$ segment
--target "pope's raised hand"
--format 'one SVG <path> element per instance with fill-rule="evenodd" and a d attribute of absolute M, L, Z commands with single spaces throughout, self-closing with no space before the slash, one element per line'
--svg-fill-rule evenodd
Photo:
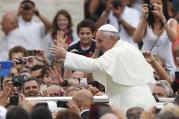
<path fill-rule="evenodd" d="M 67 51 L 63 48 L 65 47 L 54 45 L 50 48 L 51 55 L 52 54 L 54 57 L 59 58 L 65 59 Z"/>

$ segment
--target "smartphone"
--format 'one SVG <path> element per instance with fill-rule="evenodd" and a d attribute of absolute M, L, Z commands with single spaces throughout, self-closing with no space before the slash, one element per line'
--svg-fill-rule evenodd
<path fill-rule="evenodd" d="M 179 72 L 175 72 L 175 77 L 178 81 L 179 79 Z"/>
<path fill-rule="evenodd" d="M 48 107 L 48 103 L 46 102 L 41 102 L 37 103 L 34 107 L 35 108 L 41 106 Z"/>
<path fill-rule="evenodd" d="M 88 85 L 87 78 L 80 78 L 80 85 L 83 86 L 87 86 Z"/>
<path fill-rule="evenodd" d="M 13 67 L 13 62 L 11 61 L 1 61 L 0 64 L 0 77 L 4 77 L 9 76 L 11 68 Z"/>
<path fill-rule="evenodd" d="M 19 101 L 19 96 L 17 95 L 12 95 L 10 98 L 10 105 L 18 105 Z"/>
<path fill-rule="evenodd" d="M 36 56 L 36 52 L 37 54 L 36 50 L 27 50 L 27 56 Z"/>
<path fill-rule="evenodd" d="M 67 103 L 69 102 L 67 101 L 57 101 L 57 107 L 68 108 Z"/>

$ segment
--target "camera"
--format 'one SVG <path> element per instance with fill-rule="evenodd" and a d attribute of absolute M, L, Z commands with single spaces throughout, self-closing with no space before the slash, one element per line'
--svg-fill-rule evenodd
<path fill-rule="evenodd" d="M 12 82 L 14 89 L 14 93 L 11 97 L 10 95 L 10 105 L 18 105 L 19 101 L 19 93 L 18 93 L 21 88 L 21 87 L 24 83 L 26 79 L 27 81 L 27 76 L 25 75 L 20 75 L 16 76 L 13 76 L 12 78 Z"/>
<path fill-rule="evenodd" d="M 41 106 L 47 107 L 48 109 L 48 103 L 46 102 L 41 102 L 37 103 L 34 107 L 35 108 Z"/>
<path fill-rule="evenodd" d="M 10 105 L 18 105 L 19 101 L 19 95 L 17 94 L 15 94 L 11 96 L 10 99 Z"/>
<path fill-rule="evenodd" d="M 112 4 L 113 6 L 113 8 L 118 9 L 118 7 L 121 7 L 122 5 L 120 0 L 113 0 Z"/>
<path fill-rule="evenodd" d="M 36 50 L 27 50 L 27 56 L 36 56 L 37 52 Z"/>
<path fill-rule="evenodd" d="M 150 12 L 154 10 L 154 5 L 150 4 L 147 5 L 149 12 Z"/>
<path fill-rule="evenodd" d="M 23 85 L 25 81 L 26 79 L 27 81 L 27 76 L 25 75 L 19 75 L 17 76 L 13 76 L 12 79 L 12 83 L 14 87 L 21 87 L 21 85 Z"/>
<path fill-rule="evenodd" d="M 67 101 L 57 101 L 57 107 L 66 108 L 68 108 L 67 103 L 69 102 Z"/>
<path fill-rule="evenodd" d="M 25 65 L 26 63 L 26 58 L 19 58 L 18 60 L 17 58 L 16 64 L 21 64 Z"/>

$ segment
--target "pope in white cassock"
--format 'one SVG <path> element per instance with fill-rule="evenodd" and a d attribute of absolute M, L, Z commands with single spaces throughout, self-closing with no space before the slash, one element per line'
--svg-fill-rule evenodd
<path fill-rule="evenodd" d="M 52 54 L 57 57 L 64 58 L 64 64 L 65 68 L 86 72 L 93 73 L 94 79 L 98 81 L 105 86 L 106 92 L 109 99 L 109 103 L 113 105 L 117 105 L 117 106 L 125 111 L 130 108 L 135 106 L 139 106 L 145 109 L 154 106 L 156 102 L 150 91 L 148 84 L 153 82 L 154 80 L 153 72 L 151 66 L 147 62 L 141 52 L 135 47 L 121 40 L 119 36 L 116 28 L 109 24 L 107 24 L 102 26 L 97 30 L 96 35 L 96 46 L 100 48 L 104 53 L 100 58 L 94 59 L 68 52 L 62 47 L 58 46 L 54 46 L 50 49 Z"/>

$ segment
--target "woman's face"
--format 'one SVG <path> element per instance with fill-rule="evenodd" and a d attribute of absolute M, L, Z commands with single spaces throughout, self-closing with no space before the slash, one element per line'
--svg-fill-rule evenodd
<path fill-rule="evenodd" d="M 162 0 L 150 0 L 150 4 L 155 4 L 162 5 Z"/>
<path fill-rule="evenodd" d="M 63 30 L 67 29 L 69 22 L 69 20 L 63 15 L 59 15 L 57 21 L 58 28 L 61 30 Z"/>
<path fill-rule="evenodd" d="M 162 6 L 162 0 L 150 0 L 150 4 L 154 5 L 155 4 Z M 155 11 L 154 13 L 153 11 L 153 15 L 156 15 Z M 155 10 L 158 10 L 156 9 L 158 8 L 154 7 Z"/>

